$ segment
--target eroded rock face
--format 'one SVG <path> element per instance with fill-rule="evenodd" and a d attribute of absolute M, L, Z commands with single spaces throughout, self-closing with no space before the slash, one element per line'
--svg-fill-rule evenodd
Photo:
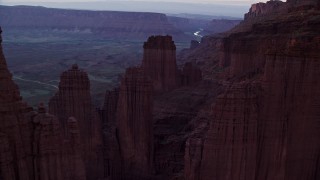
<path fill-rule="evenodd" d="M 80 179 L 85 180 L 85 178 L 79 178 L 78 174 L 86 171 L 76 168 L 75 164 L 68 164 L 65 162 L 71 162 L 75 160 L 73 156 L 64 152 L 76 147 L 71 144 L 65 143 L 59 120 L 54 116 L 47 113 L 43 105 L 39 107 L 38 112 L 35 112 L 23 102 L 18 88 L 12 80 L 12 76 L 7 68 L 5 59 L 0 45 L 0 133 L 0 180 L 73 180 Z"/>
<path fill-rule="evenodd" d="M 33 179 L 32 156 L 32 118 L 31 109 L 23 102 L 18 88 L 16 84 L 12 81 L 12 76 L 7 67 L 5 58 L 2 50 L 2 46 L 0 42 L 0 127 L 1 141 L 2 141 L 0 149 L 1 149 L 1 158 L 0 162 L 1 166 L 0 176 L 5 180 L 18 179 L 28 180 L 29 179 Z M 0 27 L 0 38 L 2 32 Z"/>
<path fill-rule="evenodd" d="M 80 129 L 80 135 L 83 146 L 82 152 L 86 167 L 87 177 L 89 179 L 95 179 L 103 177 L 103 160 L 101 159 L 102 155 L 102 124 L 98 114 L 93 107 L 91 102 L 90 89 L 90 84 L 87 73 L 79 69 L 77 65 L 73 65 L 72 68 L 62 73 L 61 80 L 59 84 L 59 90 L 54 97 L 50 100 L 49 105 L 49 112 L 57 116 L 61 122 L 65 135 L 69 134 L 67 126 L 69 117 L 74 117 L 78 120 L 78 124 Z"/>
<path fill-rule="evenodd" d="M 8 138 L 6 134 L 1 133 L 0 136 L 0 142 L 1 144 L 0 149 L 0 153 L 1 173 L 0 175 L 1 179 L 8 180 L 12 180 L 16 179 L 16 175 L 14 167 L 15 165 L 13 158 L 12 152 L 9 146 L 9 142 Z"/>
<path fill-rule="evenodd" d="M 119 88 L 115 88 L 114 90 L 106 92 L 105 100 L 102 112 L 103 112 L 103 129 L 104 151 L 104 159 L 105 177 L 108 177 L 112 179 L 116 179 L 121 177 L 121 160 L 119 144 L 117 133 L 117 129 L 116 122 L 117 118 L 116 117 L 118 105 L 119 93 Z"/>
<path fill-rule="evenodd" d="M 239 83 L 241 84 L 230 85 L 226 92 L 218 96 L 218 98 L 213 106 L 213 115 L 209 130 L 204 139 L 198 138 L 192 138 L 188 140 L 186 155 L 186 167 L 191 168 L 186 170 L 186 179 L 242 179 L 253 179 L 255 178 L 254 174 L 256 166 L 257 148 L 257 134 L 258 128 L 257 124 L 258 112 L 258 108 L 257 104 L 258 100 L 254 87 L 249 83 Z"/>
<path fill-rule="evenodd" d="M 308 10 L 296 8 L 296 9 L 282 12 L 281 17 L 276 14 L 266 15 L 263 19 L 252 21 L 246 21 L 220 39 L 212 43 L 221 42 L 222 56 L 216 54 L 215 59 L 221 59 L 220 64 L 228 75 L 222 79 L 223 84 L 228 87 L 213 105 L 212 111 L 214 116 L 211 121 L 210 127 L 204 138 L 190 138 L 186 146 L 185 165 L 185 179 L 232 179 L 279 180 L 318 179 L 320 170 L 318 162 L 320 149 L 320 133 L 318 124 L 320 108 L 319 90 L 320 86 L 319 75 L 319 36 L 319 19 L 313 18 L 320 15 L 318 10 L 310 8 Z M 283 4 L 288 7 L 292 4 Z"/>
<path fill-rule="evenodd" d="M 156 174 L 160 176 L 160 179 L 177 179 L 182 178 L 184 174 L 183 171 L 185 164 L 184 158 L 186 142 L 189 137 L 202 137 L 203 131 L 207 131 L 208 123 L 211 119 L 208 112 L 210 112 L 208 108 L 214 100 L 217 95 L 221 93 L 220 84 L 209 82 L 202 82 L 192 86 L 185 86 L 155 97 L 154 112 L 154 121 L 155 153 L 155 166 Z"/>
<path fill-rule="evenodd" d="M 63 144 L 64 147 L 62 156 L 65 174 L 64 172 L 64 179 L 67 180 L 84 180 L 88 179 L 87 176 L 85 163 L 84 159 L 82 155 L 83 149 L 83 145 L 81 141 L 80 130 L 78 122 L 74 117 L 69 117 L 67 123 L 68 133 L 66 138 Z"/>
<path fill-rule="evenodd" d="M 59 122 L 55 116 L 47 114 L 45 108 L 41 105 L 38 110 L 38 114 L 34 117 L 33 121 L 35 128 L 33 134 L 34 139 L 33 142 L 34 166 L 39 167 L 35 169 L 34 174 L 36 180 L 49 180 L 53 179 L 62 180 L 64 179 L 63 174 L 62 168 L 63 168 L 61 156 L 62 151 L 62 139 L 61 135 L 62 135 Z"/>
<path fill-rule="evenodd" d="M 150 36 L 147 42 L 144 43 L 144 54 L 143 58 L 142 67 L 145 71 L 146 75 L 150 77 L 153 82 L 155 92 L 162 92 L 172 90 L 178 86 L 178 75 L 176 61 L 176 47 L 173 41 L 171 36 Z"/>
<path fill-rule="evenodd" d="M 285 51 L 273 53 L 267 56 L 265 70 L 262 82 L 264 93 L 262 97 L 263 108 L 261 108 L 261 113 L 259 125 L 262 129 L 259 132 L 259 137 L 264 137 L 264 141 L 260 143 L 258 149 L 261 157 L 258 161 L 258 177 L 263 177 L 267 176 L 271 179 L 291 179 L 295 180 L 302 179 L 315 179 L 319 178 L 319 157 L 320 143 L 319 120 L 320 104 L 319 94 L 320 90 L 319 71 L 320 64 L 319 60 L 320 56 L 317 50 L 320 44 L 314 39 L 307 42 L 298 40 L 294 46 Z"/>
<path fill-rule="evenodd" d="M 274 13 L 278 11 L 285 10 L 285 6 L 284 8 L 285 3 L 279 0 L 272 0 L 265 3 L 261 3 L 253 4 L 250 9 L 248 13 L 246 14 L 245 15 L 245 20 L 247 20 L 251 18 L 259 17 L 260 16 L 265 16 Z"/>
<path fill-rule="evenodd" d="M 202 74 L 201 69 L 194 64 L 195 63 L 189 62 L 184 65 L 181 75 L 181 85 L 186 86 L 194 85 L 196 83 L 200 82 L 202 79 Z"/>
<path fill-rule="evenodd" d="M 135 179 L 141 179 L 148 178 L 151 174 L 153 170 L 153 127 L 152 123 L 153 97 L 153 87 L 152 83 L 141 68 L 128 68 L 121 82 L 116 116 L 117 120 L 118 136 L 123 169 L 122 171 L 124 178 Z"/>

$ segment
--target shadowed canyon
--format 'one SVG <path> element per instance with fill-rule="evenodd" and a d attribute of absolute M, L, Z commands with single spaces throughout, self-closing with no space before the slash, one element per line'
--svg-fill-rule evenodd
<path fill-rule="evenodd" d="M 320 178 L 320 2 L 316 0 L 289 0 L 285 2 L 274 0 L 264 3 L 253 4 L 242 20 L 200 20 L 169 16 L 157 13 L 140 13 L 52 9 L 42 7 L 0 6 L 0 90 L 0 180 L 316 180 Z M 38 90 L 45 87 L 52 90 L 48 93 Z M 14 51 L 23 52 L 16 56 L 12 55 Z"/>

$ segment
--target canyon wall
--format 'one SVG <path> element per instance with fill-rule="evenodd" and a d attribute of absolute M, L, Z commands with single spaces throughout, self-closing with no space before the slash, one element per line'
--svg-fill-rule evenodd
<path fill-rule="evenodd" d="M 320 140 L 319 122 L 320 102 L 319 96 L 320 88 L 319 74 L 320 56 L 318 50 L 320 45 L 319 36 L 319 19 L 315 18 L 320 15 L 314 5 L 316 1 L 292 4 L 293 0 L 286 3 L 272 1 L 268 3 L 281 3 L 285 7 L 285 11 L 271 10 L 261 18 L 249 18 L 230 32 L 218 38 L 206 38 L 209 44 L 220 43 L 219 47 L 211 57 L 220 65 L 224 74 L 220 80 L 226 89 L 212 106 L 213 115 L 206 135 L 199 138 L 190 138 L 187 142 L 185 154 L 185 178 L 190 180 L 211 179 L 261 179 L 279 180 L 318 179 L 320 170 L 319 164 Z M 198 53 L 202 50 L 195 50 L 194 53 Z"/>
<path fill-rule="evenodd" d="M 41 7 L 23 6 L 0 6 L 0 15 L 3 28 L 24 28 L 25 30 L 32 29 L 41 29 L 61 31 L 93 33 L 110 38 L 120 38 L 127 39 L 125 38 L 143 39 L 154 34 L 163 34 L 161 35 L 170 34 L 175 35 L 175 37 L 185 37 L 182 31 L 179 30 L 169 23 L 166 15 L 158 13 L 121 12 L 113 11 L 97 11 L 81 10 L 59 9 Z"/>

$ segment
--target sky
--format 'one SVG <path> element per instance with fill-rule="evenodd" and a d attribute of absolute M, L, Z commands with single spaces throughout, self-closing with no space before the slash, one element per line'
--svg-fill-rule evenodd
<path fill-rule="evenodd" d="M 154 2 L 160 1 L 163 2 L 180 2 L 187 3 L 185 2 L 192 3 L 229 3 L 246 4 L 250 4 L 258 2 L 265 2 L 268 0 L 225 0 L 227 1 L 219 0 L 146 0 L 144 1 Z M 90 0 L 4 0 L 0 0 L 0 2 L 2 1 L 2 3 L 10 3 L 17 2 L 21 3 L 26 2 L 35 2 L 33 3 L 40 2 L 90 2 Z M 115 0 L 91 0 L 91 2 L 98 1 L 117 1 Z M 126 0 L 129 1 L 142 1 L 144 0 Z"/>
<path fill-rule="evenodd" d="M 0 5 L 24 5 L 41 6 L 57 8 L 74 9 L 101 10 L 127 11 L 144 12 L 156 12 L 170 14 L 180 14 L 184 13 L 193 14 L 198 14 L 218 16 L 227 16 L 240 18 L 244 16 L 242 15 L 247 12 L 252 4 L 259 2 L 265 2 L 268 0 L 0 0 Z"/>

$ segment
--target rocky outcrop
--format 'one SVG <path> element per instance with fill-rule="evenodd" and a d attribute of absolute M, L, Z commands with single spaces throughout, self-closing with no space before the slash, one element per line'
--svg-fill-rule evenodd
<path fill-rule="evenodd" d="M 261 3 L 253 4 L 250 9 L 248 13 L 245 14 L 245 20 L 252 20 L 256 18 L 259 18 L 269 16 L 279 15 L 283 13 L 295 11 L 307 10 L 312 9 L 316 9 L 319 5 L 319 1 L 315 0 L 288 0 L 285 2 L 283 2 L 279 0 L 270 0 L 265 3 Z"/>
<path fill-rule="evenodd" d="M 90 89 L 90 84 L 87 73 L 79 69 L 77 65 L 73 65 L 71 69 L 62 73 L 61 78 L 59 85 L 59 90 L 54 97 L 50 100 L 49 105 L 49 112 L 57 116 L 61 123 L 66 136 L 68 134 L 68 130 L 67 126 L 69 117 L 75 117 L 79 123 L 81 141 L 83 145 L 82 153 L 85 161 L 87 176 L 88 179 L 95 179 L 103 177 L 103 162 L 101 158 L 102 156 L 102 124 L 98 114 L 93 107 L 91 102 Z"/>
<path fill-rule="evenodd" d="M 248 20 L 218 39 L 214 39 L 211 43 L 220 43 L 220 49 L 214 57 L 215 61 L 220 60 L 221 70 L 228 75 L 221 79 L 222 84 L 228 87 L 213 105 L 213 115 L 209 129 L 205 136 L 198 138 L 191 138 L 187 141 L 185 159 L 185 179 L 233 179 L 278 180 L 319 179 L 319 171 L 320 133 L 318 123 L 320 108 L 319 90 L 320 86 L 319 75 L 319 54 L 318 50 L 320 45 L 318 27 L 319 29 L 319 19 L 313 17 L 319 16 L 319 11 L 312 8 L 308 10 L 296 8 L 290 11 L 277 12 L 265 15 L 263 19 Z M 288 2 L 283 5 L 290 8 L 292 2 Z M 210 41 L 210 37 L 206 39 Z"/>
<path fill-rule="evenodd" d="M 245 20 L 249 20 L 248 19 L 257 17 L 262 16 L 266 16 L 272 14 L 276 12 L 284 11 L 286 9 L 285 4 L 285 3 L 279 0 L 272 0 L 265 3 L 261 3 L 253 4 L 250 9 L 248 13 L 246 14 L 245 15 Z"/>
<path fill-rule="evenodd" d="M 62 154 L 64 170 L 64 180 L 85 180 L 88 178 L 87 177 L 84 159 L 82 156 L 83 149 L 83 145 L 81 141 L 80 130 L 78 123 L 78 122 L 74 117 L 70 117 L 67 122 L 68 133 L 66 138 L 63 144 L 63 154 Z"/>
<path fill-rule="evenodd" d="M 153 105 L 153 88 L 152 83 L 141 68 L 128 68 L 121 82 L 116 116 L 117 120 L 117 126 L 120 150 L 122 161 L 122 173 L 125 179 L 142 179 L 150 177 L 150 176 L 153 171 L 153 125 L 152 121 L 153 119 L 152 115 Z"/>
<path fill-rule="evenodd" d="M 12 81 L 12 76 L 7 67 L 6 61 L 2 49 L 2 45 L 0 42 L 0 128 L 1 140 L 2 142 L 0 146 L 1 152 L 0 167 L 1 165 L 0 177 L 5 180 L 17 179 L 26 180 L 33 179 L 34 175 L 33 173 L 32 158 L 32 120 L 31 109 L 23 102 L 18 88 L 16 84 Z M 0 38 L 2 32 L 0 27 Z"/>
<path fill-rule="evenodd" d="M 62 141 L 60 125 L 59 121 L 52 115 L 47 114 L 43 104 L 39 106 L 38 113 L 33 119 L 33 122 L 35 127 L 33 133 L 33 145 L 32 149 L 33 149 L 34 160 L 33 165 L 36 167 L 34 173 L 35 180 L 49 180 L 53 179 L 62 180 L 64 179 L 63 174 L 62 167 L 63 169 L 61 156 L 62 150 Z"/>
<path fill-rule="evenodd" d="M 204 139 L 200 138 L 191 138 L 188 142 L 185 158 L 186 158 L 186 168 L 185 175 L 186 179 L 254 179 L 255 177 L 253 172 L 255 172 L 257 151 L 257 134 L 258 128 L 257 124 L 258 112 L 258 108 L 257 104 L 258 100 L 254 87 L 249 83 L 242 83 L 240 84 L 230 85 L 226 92 L 218 96 L 218 97 L 212 110 L 213 114 L 209 130 Z"/>
<path fill-rule="evenodd" d="M 36 180 L 86 180 L 86 173 L 83 159 L 81 154 L 82 150 L 82 145 L 80 141 L 80 134 L 78 124 L 76 119 L 72 117 L 68 119 L 67 128 L 69 133 L 64 138 L 59 120 L 54 116 L 47 113 L 45 108 L 43 105 L 39 105 L 38 113 L 33 119 L 34 126 L 33 143 L 33 154 L 34 158 L 33 163 L 35 167 L 34 176 Z"/>
<path fill-rule="evenodd" d="M 54 116 L 47 113 L 43 105 L 39 106 L 38 112 L 35 112 L 23 102 L 18 88 L 12 80 L 12 76 L 7 67 L 5 59 L 2 50 L 1 43 L 0 46 L 0 130 L 0 180 L 71 180 L 80 179 L 85 180 L 85 178 L 78 178 L 83 170 L 76 168 L 75 164 L 68 164 L 68 162 L 73 162 L 76 158 L 71 154 L 64 153 L 74 147 L 78 152 L 78 147 L 64 141 L 65 137 L 63 135 L 59 120 Z"/>
<path fill-rule="evenodd" d="M 8 180 L 12 180 L 16 179 L 15 167 L 14 167 L 15 165 L 12 152 L 10 148 L 9 142 L 8 138 L 6 134 L 1 133 L 0 136 L 0 144 L 1 142 L 0 151 L 0 162 L 1 166 L 0 175 L 1 179 Z"/>
<path fill-rule="evenodd" d="M 176 62 L 176 47 L 173 41 L 171 36 L 150 36 L 147 42 L 144 43 L 144 54 L 142 63 L 142 67 L 145 71 L 146 75 L 150 77 L 152 81 L 154 86 L 154 90 L 157 92 L 162 92 L 172 90 L 178 86 L 178 74 Z"/>
<path fill-rule="evenodd" d="M 106 92 L 104 105 L 102 109 L 103 115 L 103 129 L 104 151 L 104 161 L 105 177 L 108 177 L 112 179 L 116 179 L 120 177 L 121 177 L 121 159 L 118 139 L 117 132 L 116 120 L 117 120 L 116 116 L 117 112 L 119 95 L 119 88 L 116 88 L 111 91 Z"/>

